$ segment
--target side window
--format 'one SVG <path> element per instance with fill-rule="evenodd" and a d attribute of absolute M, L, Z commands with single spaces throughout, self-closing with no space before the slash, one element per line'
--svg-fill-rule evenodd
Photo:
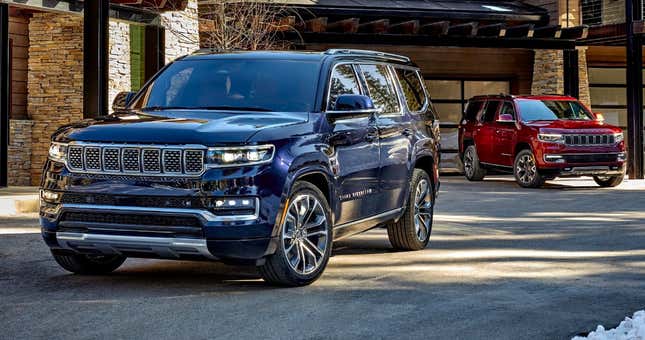
<path fill-rule="evenodd" d="M 335 108 L 336 99 L 343 94 L 360 94 L 360 89 L 358 80 L 352 66 L 348 64 L 340 65 L 334 68 L 331 78 L 330 91 L 327 110 L 334 110 Z"/>
<path fill-rule="evenodd" d="M 484 102 L 480 101 L 473 101 L 468 103 L 468 105 L 465 112 L 464 117 L 466 120 L 473 121 L 477 119 L 477 116 L 481 110 L 483 106 Z"/>
<path fill-rule="evenodd" d="M 514 107 L 512 102 L 504 102 L 504 103 L 500 112 L 500 115 L 504 114 L 508 114 L 512 116 L 515 120 L 516 118 Z"/>
<path fill-rule="evenodd" d="M 364 77 L 370 96 L 373 101 L 376 108 L 379 109 L 381 114 L 388 114 L 400 112 L 400 108 L 397 95 L 389 74 L 387 66 L 383 65 L 361 65 L 360 68 Z"/>
<path fill-rule="evenodd" d="M 484 111 L 484 113 L 481 118 L 482 123 L 483 122 L 490 122 L 494 121 L 495 117 L 496 114 L 501 103 L 500 101 L 488 101 L 488 102 Z"/>
<path fill-rule="evenodd" d="M 418 112 L 422 110 L 426 101 L 426 95 L 422 85 L 422 82 L 417 71 L 397 68 L 396 73 L 407 103 L 408 109 L 412 112 Z"/>

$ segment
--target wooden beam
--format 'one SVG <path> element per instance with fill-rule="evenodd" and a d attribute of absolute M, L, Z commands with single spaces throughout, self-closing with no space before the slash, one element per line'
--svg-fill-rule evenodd
<path fill-rule="evenodd" d="M 330 23 L 327 26 L 327 31 L 330 32 L 353 33 L 358 33 L 360 19 L 356 18 L 349 18 L 346 19 Z"/>
<path fill-rule="evenodd" d="M 472 37 L 477 35 L 478 30 L 478 26 L 479 26 L 477 22 L 468 22 L 470 23 L 458 24 L 459 25 L 450 26 L 448 33 L 448 35 L 453 36 L 461 36 Z"/>
<path fill-rule="evenodd" d="M 420 31 L 423 34 L 433 36 L 443 36 L 447 35 L 450 27 L 450 21 L 440 21 L 438 22 L 429 23 L 421 26 Z"/>
<path fill-rule="evenodd" d="M 496 37 L 504 37 L 506 33 L 506 24 L 504 23 L 498 23 L 494 24 L 488 25 L 478 27 L 477 36 Z"/>
<path fill-rule="evenodd" d="M 583 39 L 587 38 L 589 31 L 589 27 L 585 25 L 583 26 L 579 26 L 568 28 L 564 28 L 562 29 L 561 38 L 564 39 L 570 39 L 572 40 Z"/>
<path fill-rule="evenodd" d="M 319 17 L 308 20 L 307 19 L 304 23 L 305 31 L 310 32 L 319 33 L 326 32 L 327 28 L 328 18 L 326 17 Z"/>
<path fill-rule="evenodd" d="M 561 38 L 562 30 L 560 25 L 548 25 L 550 26 L 546 26 L 535 28 L 534 27 L 534 32 L 533 37 L 536 38 L 553 38 L 557 39 Z"/>
<path fill-rule="evenodd" d="M 420 24 L 419 20 L 411 20 L 409 21 L 402 22 L 395 24 L 393 24 L 389 27 L 388 32 L 394 34 L 418 34 L 420 29 Z"/>
<path fill-rule="evenodd" d="M 506 33 L 506 37 L 521 38 L 532 38 L 534 34 L 534 24 L 523 24 L 525 25 L 520 25 L 507 28 Z"/>
<path fill-rule="evenodd" d="M 358 31 L 362 33 L 369 33 L 382 34 L 387 32 L 389 28 L 390 24 L 390 19 L 381 19 L 365 23 L 359 25 Z"/>

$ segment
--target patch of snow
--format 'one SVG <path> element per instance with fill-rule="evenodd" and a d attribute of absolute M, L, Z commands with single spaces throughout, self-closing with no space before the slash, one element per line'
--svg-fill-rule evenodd
<path fill-rule="evenodd" d="M 626 317 L 616 329 L 607 330 L 600 324 L 596 330 L 592 332 L 586 337 L 575 337 L 571 340 L 582 340 L 586 339 L 591 340 L 645 340 L 645 310 L 634 313 L 633 318 Z"/>

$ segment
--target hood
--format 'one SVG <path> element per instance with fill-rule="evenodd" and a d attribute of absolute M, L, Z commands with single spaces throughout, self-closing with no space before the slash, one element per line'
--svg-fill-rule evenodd
<path fill-rule="evenodd" d="M 615 126 L 600 121 L 592 120 L 585 121 L 581 120 L 555 120 L 553 121 L 534 121 L 525 123 L 526 126 L 537 128 L 541 131 L 547 132 L 568 133 L 586 133 L 593 134 L 595 133 L 600 134 L 619 133 L 623 130 Z"/>
<path fill-rule="evenodd" d="M 93 120 L 88 120 L 64 127 L 55 136 L 55 140 L 63 142 L 72 141 L 149 144 L 167 143 L 172 144 L 190 144 L 213 145 L 221 143 L 245 143 L 254 135 L 262 130 L 306 123 L 308 119 L 308 113 L 249 112 L 199 111 L 178 110 L 176 111 L 148 112 L 137 112 L 126 114 L 114 115 Z"/>

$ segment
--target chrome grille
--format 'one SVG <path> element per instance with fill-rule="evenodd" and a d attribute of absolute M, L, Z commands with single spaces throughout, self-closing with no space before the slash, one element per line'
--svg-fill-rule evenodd
<path fill-rule="evenodd" d="M 581 135 L 575 134 L 565 135 L 565 143 L 568 145 L 606 145 L 615 144 L 615 137 L 612 135 L 602 134 L 604 135 L 597 134 L 591 135 L 593 134 L 587 134 Z"/>
<path fill-rule="evenodd" d="M 148 175 L 152 174 L 167 175 L 200 175 L 204 170 L 204 163 L 205 147 L 197 146 L 168 147 L 147 145 L 104 145 L 88 144 L 86 145 L 70 145 L 67 164 L 70 170 L 77 172 L 96 173 L 121 173 L 131 175 Z"/>

